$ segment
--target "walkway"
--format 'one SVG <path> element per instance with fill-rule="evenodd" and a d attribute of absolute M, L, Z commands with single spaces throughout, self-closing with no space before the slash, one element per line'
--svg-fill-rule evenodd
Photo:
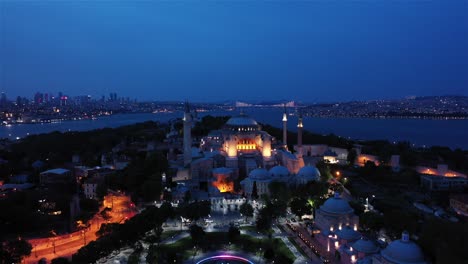
<path fill-rule="evenodd" d="M 297 249 L 290 241 L 288 238 L 288 235 L 283 232 L 275 225 L 273 225 L 272 228 L 274 232 L 275 237 L 276 237 L 280 238 L 283 242 L 293 254 L 294 254 L 295 258 L 294 264 L 308 264 L 312 263 L 312 262 L 301 254 Z"/>

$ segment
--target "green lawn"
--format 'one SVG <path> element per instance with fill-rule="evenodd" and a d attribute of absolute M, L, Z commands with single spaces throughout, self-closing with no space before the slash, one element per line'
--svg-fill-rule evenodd
<path fill-rule="evenodd" d="M 186 231 L 180 230 L 169 230 L 171 231 L 166 231 L 161 234 L 161 241 L 165 240 L 166 239 L 179 234 L 184 232 Z"/>
<path fill-rule="evenodd" d="M 308 258 L 308 256 L 304 251 L 298 244 L 294 239 L 295 238 L 288 237 L 288 239 L 297 249 L 305 258 Z"/>
<path fill-rule="evenodd" d="M 238 229 L 243 230 L 255 233 L 259 232 L 261 234 L 268 236 L 269 234 L 273 234 L 273 230 L 271 228 L 267 230 L 259 231 L 257 230 L 255 226 L 243 226 Z"/>
<path fill-rule="evenodd" d="M 282 255 L 292 260 L 295 259 L 294 255 L 281 240 L 276 238 L 274 239 L 259 239 L 246 235 L 240 235 L 233 243 L 229 244 L 226 232 L 210 232 L 205 235 L 204 241 L 197 250 L 197 253 L 202 252 L 221 250 L 225 249 L 245 252 L 253 254 L 257 254 L 259 252 L 264 252 L 265 248 L 272 247 L 276 255 Z M 164 245 L 160 245 L 159 251 L 174 255 L 178 254 L 185 259 L 191 258 L 194 254 L 194 246 L 191 237 L 186 237 L 172 244 Z"/>

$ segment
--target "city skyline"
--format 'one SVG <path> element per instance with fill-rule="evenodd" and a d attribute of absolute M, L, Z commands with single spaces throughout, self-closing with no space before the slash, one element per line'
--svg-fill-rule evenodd
<path fill-rule="evenodd" d="M 37 91 L 77 95 L 90 94 L 96 99 L 115 91 L 123 97 L 136 98 L 140 101 L 189 100 L 201 102 L 232 100 L 290 100 L 310 102 L 321 102 L 401 98 L 412 95 L 468 95 L 468 27 L 466 10 L 468 5 L 467 1 L 437 2 L 352 2 L 348 3 L 300 2 L 290 5 L 279 2 L 244 1 L 236 2 L 223 1 L 202 3 L 187 1 L 175 2 L 21 2 L 5 1 L 0 4 L 1 19 L 0 66 L 0 90 L 10 95 L 28 96 Z"/>

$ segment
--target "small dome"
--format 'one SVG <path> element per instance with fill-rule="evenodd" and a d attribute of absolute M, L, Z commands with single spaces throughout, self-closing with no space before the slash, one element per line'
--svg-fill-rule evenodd
<path fill-rule="evenodd" d="M 270 175 L 273 177 L 285 177 L 290 175 L 290 173 L 288 169 L 286 167 L 282 166 L 275 166 L 269 170 Z"/>
<path fill-rule="evenodd" d="M 212 170 L 212 173 L 215 174 L 222 174 L 224 175 L 233 173 L 233 170 L 230 168 L 222 167 L 218 167 L 220 168 L 216 168 Z"/>
<path fill-rule="evenodd" d="M 366 238 L 361 238 L 352 245 L 352 248 L 357 251 L 360 252 L 367 254 L 371 254 L 376 253 L 380 250 L 379 249 L 376 244 L 372 241 Z"/>
<path fill-rule="evenodd" d="M 336 230 L 336 234 L 340 239 L 351 240 L 356 240 L 360 238 L 361 236 L 361 234 L 349 226 L 345 226 L 340 230 Z"/>
<path fill-rule="evenodd" d="M 324 204 L 320 207 L 320 210 L 328 213 L 335 214 L 349 214 L 354 212 L 354 210 L 350 207 L 349 203 L 341 198 L 340 197 L 338 192 L 335 192 L 335 193 L 334 197 L 327 199 Z"/>
<path fill-rule="evenodd" d="M 319 171 L 316 167 L 312 166 L 305 166 L 301 168 L 298 173 L 297 176 L 301 178 L 304 178 L 311 181 L 312 180 L 319 180 L 319 179 L 321 176 Z"/>
<path fill-rule="evenodd" d="M 258 123 L 253 119 L 247 116 L 247 115 L 242 114 L 240 115 L 235 117 L 231 117 L 226 123 L 226 125 L 233 126 L 258 126 Z"/>
<path fill-rule="evenodd" d="M 269 178 L 269 175 L 267 170 L 263 168 L 259 168 L 252 170 L 249 174 L 249 178 L 252 180 L 264 180 Z"/>
<path fill-rule="evenodd" d="M 399 264 L 421 264 L 426 263 L 424 260 L 424 256 L 420 247 L 415 243 L 409 240 L 409 236 L 407 232 L 403 232 L 402 239 L 391 242 L 381 253 L 382 257 L 391 262 Z"/>

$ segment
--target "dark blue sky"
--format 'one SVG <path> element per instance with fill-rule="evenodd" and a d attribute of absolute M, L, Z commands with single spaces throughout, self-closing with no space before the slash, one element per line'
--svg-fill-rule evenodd
<path fill-rule="evenodd" d="M 151 100 L 189 100 L 194 101 L 287 99 L 305 101 L 334 101 L 361 99 L 396 98 L 411 95 L 468 94 L 468 0 L 431 0 L 293 1 L 206 0 L 158 1 L 67 1 L 18 1 L 0 0 L 0 91 L 4 91 L 11 99 L 17 95 L 30 96 L 37 91 L 56 93 L 62 91 L 71 95 L 90 94 L 97 97 L 116 91 L 119 95 Z"/>

